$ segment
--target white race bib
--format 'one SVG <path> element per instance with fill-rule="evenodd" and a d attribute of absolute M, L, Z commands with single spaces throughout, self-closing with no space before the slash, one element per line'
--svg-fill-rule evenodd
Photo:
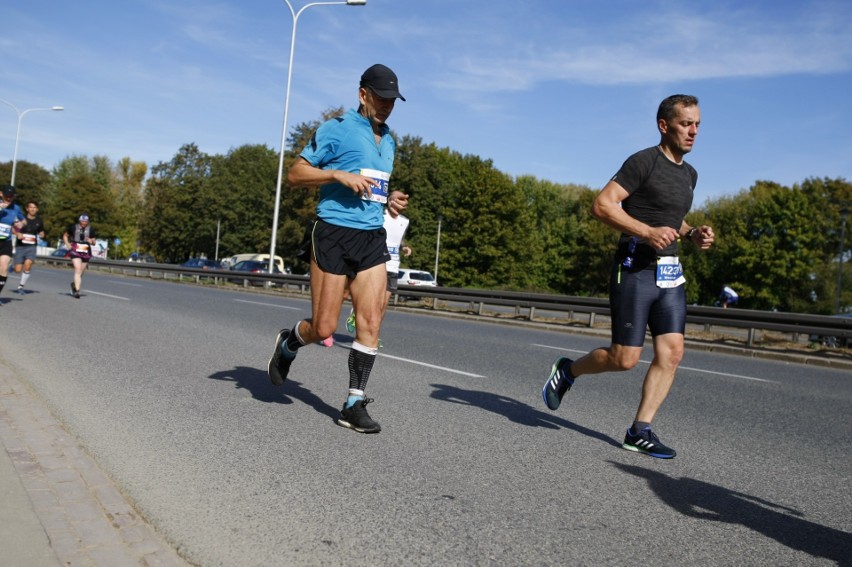
<path fill-rule="evenodd" d="M 12 232 L 12 225 L 6 224 L 0 224 L 0 239 L 8 239 Z"/>
<path fill-rule="evenodd" d="M 685 279 L 682 267 L 677 256 L 657 257 L 656 280 L 656 285 L 661 288 L 672 288 L 677 287 L 685 283 Z"/>
<path fill-rule="evenodd" d="M 362 199 L 378 202 L 383 204 L 387 202 L 389 191 L 389 173 L 371 169 L 362 169 L 359 174 L 372 179 L 377 182 L 377 186 L 373 186 L 371 196 L 362 195 Z"/>

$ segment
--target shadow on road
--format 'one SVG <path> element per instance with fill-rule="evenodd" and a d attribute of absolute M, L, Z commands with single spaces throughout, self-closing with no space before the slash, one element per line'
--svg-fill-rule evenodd
<path fill-rule="evenodd" d="M 467 390 L 453 386 L 441 384 L 430 384 L 436 390 L 431 393 L 431 397 L 438 400 L 477 407 L 503 416 L 512 421 L 521 425 L 533 427 L 543 427 L 551 429 L 566 428 L 612 445 L 620 447 L 621 443 L 610 437 L 599 432 L 578 425 L 549 413 L 544 412 L 517 400 L 489 392 L 473 390 Z"/>
<path fill-rule="evenodd" d="M 329 405 L 310 390 L 297 381 L 288 378 L 283 386 L 278 387 L 271 384 L 266 369 L 259 369 L 251 367 L 238 366 L 231 370 L 217 372 L 210 375 L 209 378 L 234 383 L 235 388 L 248 390 L 254 399 L 268 403 L 292 404 L 294 399 L 300 401 L 313 408 L 318 412 L 335 419 L 339 416 L 340 410 Z"/>
<path fill-rule="evenodd" d="M 794 509 L 719 486 L 688 478 L 675 478 L 656 471 L 610 461 L 617 469 L 646 480 L 649 486 L 661 500 L 683 515 L 700 519 L 742 525 L 775 540 L 792 549 L 804 552 L 814 557 L 821 557 L 835 561 L 841 566 L 852 567 L 852 534 L 820 525 L 802 518 L 802 513 Z"/>

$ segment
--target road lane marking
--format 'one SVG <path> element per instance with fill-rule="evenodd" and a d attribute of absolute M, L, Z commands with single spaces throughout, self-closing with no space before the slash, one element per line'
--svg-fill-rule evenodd
<path fill-rule="evenodd" d="M 709 370 L 683 366 L 679 366 L 678 370 L 686 370 L 722 376 L 742 379 L 752 381 L 767 383 L 779 383 L 776 381 L 735 374 L 713 371 Z M 556 350 L 585 354 L 589 351 L 582 351 L 573 349 L 569 349 L 540 344 L 533 344 L 533 346 Z M 650 361 L 639 360 L 639 362 L 646 364 L 650 364 Z"/>
<path fill-rule="evenodd" d="M 484 378 L 485 376 L 454 369 L 435 365 L 410 359 L 395 356 L 382 353 L 379 353 L 380 356 L 417 365 L 448 372 L 475 378 Z"/>
<path fill-rule="evenodd" d="M 122 281 L 108 280 L 108 284 L 109 283 L 134 287 L 143 287 L 143 285 L 142 284 L 127 282 Z"/>
<path fill-rule="evenodd" d="M 284 309 L 297 310 L 301 310 L 301 308 L 295 307 L 286 306 L 277 304 L 273 304 L 261 302 L 252 301 L 239 299 L 234 299 L 233 301 L 237 302 L 250 304 L 262 306 L 272 307 Z"/>
<path fill-rule="evenodd" d="M 95 295 L 121 300 L 130 301 L 130 298 L 112 295 L 93 291 L 87 290 L 85 292 L 86 295 L 90 294 Z"/>

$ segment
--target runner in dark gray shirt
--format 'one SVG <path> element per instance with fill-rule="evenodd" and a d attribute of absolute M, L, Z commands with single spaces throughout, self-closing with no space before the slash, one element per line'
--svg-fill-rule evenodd
<path fill-rule="evenodd" d="M 701 249 L 708 249 L 715 238 L 710 226 L 691 227 L 683 220 L 692 203 L 698 173 L 683 158 L 692 148 L 699 129 L 700 115 L 697 98 L 686 95 L 674 95 L 664 100 L 658 109 L 657 124 L 661 137 L 659 145 L 630 156 L 597 197 L 592 208 L 595 217 L 622 233 L 615 256 L 610 281 L 610 303 L 612 319 L 612 338 L 610 347 L 596 349 L 575 361 L 565 357 L 558 358 L 552 366 L 550 375 L 541 392 L 548 409 L 555 410 L 578 376 L 631 369 L 637 364 L 645 341 L 646 328 L 650 329 L 653 340 L 654 358 L 645 376 L 640 403 L 632 425 L 627 429 L 622 448 L 665 459 L 674 458 L 676 451 L 662 443 L 651 428 L 651 423 L 668 394 L 683 355 L 686 308 L 683 271 L 678 259 L 678 240 L 686 240 Z"/>

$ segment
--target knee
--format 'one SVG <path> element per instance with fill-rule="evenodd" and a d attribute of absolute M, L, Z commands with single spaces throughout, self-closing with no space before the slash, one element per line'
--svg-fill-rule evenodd
<path fill-rule="evenodd" d="M 324 340 L 332 336 L 336 329 L 336 325 L 328 322 L 320 322 L 313 326 L 313 331 L 317 338 L 317 340 Z"/>
<path fill-rule="evenodd" d="M 622 352 L 616 353 L 611 353 L 611 363 L 616 371 L 626 371 L 635 367 L 639 362 L 641 351 L 636 353 L 630 352 Z"/>

